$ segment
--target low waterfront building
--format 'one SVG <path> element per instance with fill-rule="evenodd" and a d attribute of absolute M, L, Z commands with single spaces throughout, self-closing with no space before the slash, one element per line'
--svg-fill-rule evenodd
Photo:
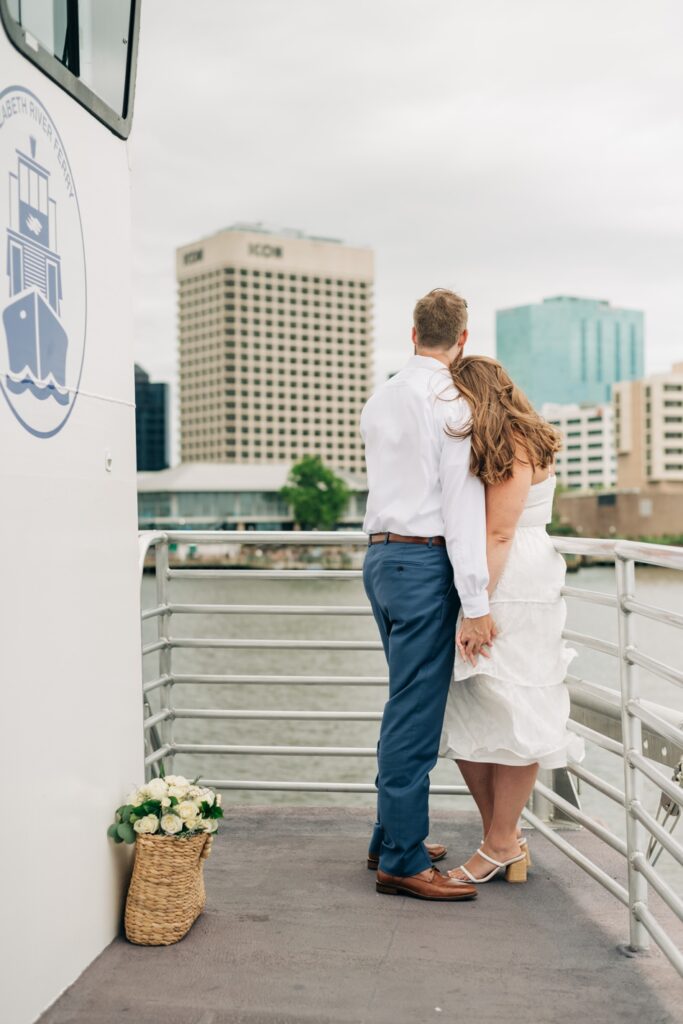
<path fill-rule="evenodd" d="M 223 463 L 185 463 L 158 473 L 138 473 L 138 516 L 140 529 L 161 528 L 292 530 L 294 523 L 290 509 L 279 493 L 286 483 L 292 463 L 280 463 L 232 465 Z M 347 528 L 360 528 L 364 517 L 367 493 L 366 485 L 362 480 L 341 472 L 336 472 L 352 491 L 349 503 L 340 525 Z"/>
<path fill-rule="evenodd" d="M 618 381 L 640 379 L 644 372 L 644 315 L 641 311 L 612 307 L 608 301 L 558 295 L 533 304 L 498 311 L 496 315 L 496 356 L 538 409 L 545 403 L 568 404 L 598 404 L 611 401 L 613 384 Z"/>
<path fill-rule="evenodd" d="M 135 410 L 137 471 L 157 471 L 165 469 L 169 466 L 169 387 L 167 383 L 151 382 L 148 373 L 135 363 Z"/>
<path fill-rule="evenodd" d="M 576 490 L 601 490 L 613 488 L 616 482 L 616 460 L 614 443 L 613 412 L 611 405 L 581 406 L 574 404 L 560 405 L 546 404 L 540 409 L 545 419 L 558 428 L 563 437 L 564 446 L 555 459 L 558 483 L 565 488 Z"/>
<path fill-rule="evenodd" d="M 645 379 L 616 385 L 614 390 L 615 428 L 617 459 L 617 481 L 620 488 L 647 488 L 683 490 L 683 362 L 674 365 L 670 372 L 653 375 Z"/>
<path fill-rule="evenodd" d="M 579 535 L 587 537 L 618 537 L 634 539 L 654 539 L 666 543 L 680 542 L 683 532 L 682 497 L 680 492 L 647 488 L 640 490 L 617 490 L 601 493 L 562 492 L 557 495 L 555 507 L 557 517 L 562 525 L 572 527 Z"/>

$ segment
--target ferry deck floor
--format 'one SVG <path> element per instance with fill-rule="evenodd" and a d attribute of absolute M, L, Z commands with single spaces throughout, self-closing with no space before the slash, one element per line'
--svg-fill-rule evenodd
<path fill-rule="evenodd" d="M 525 886 L 499 881 L 483 886 L 475 901 L 444 905 L 374 893 L 374 874 L 366 869 L 364 860 L 371 821 L 368 811 L 328 808 L 227 806 L 225 821 L 206 866 L 207 908 L 185 939 L 172 947 L 136 947 L 119 936 L 40 1019 L 40 1024 L 319 1024 L 446 1024 L 682 1024 L 683 984 L 657 947 L 645 956 L 627 958 L 617 948 L 627 936 L 627 910 L 542 837 L 530 832 L 534 867 Z M 463 813 L 432 815 L 432 838 L 447 843 L 450 855 L 441 866 L 456 866 L 476 845 L 480 835 L 474 815 Z M 618 857 L 587 832 L 572 832 L 571 841 L 618 877 Z"/>

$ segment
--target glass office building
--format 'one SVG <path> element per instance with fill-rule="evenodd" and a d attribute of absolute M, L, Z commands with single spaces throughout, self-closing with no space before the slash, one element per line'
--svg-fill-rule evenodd
<path fill-rule="evenodd" d="M 644 314 L 640 311 L 612 307 L 608 301 L 560 296 L 539 303 L 498 311 L 496 321 L 497 357 L 538 409 L 545 403 L 570 404 L 599 404 L 610 401 L 613 383 L 643 378 L 644 372 Z"/>
<path fill-rule="evenodd" d="M 136 437 L 137 471 L 159 471 L 167 468 L 169 464 L 169 386 L 165 383 L 151 382 L 149 376 L 137 363 L 135 369 Z"/>

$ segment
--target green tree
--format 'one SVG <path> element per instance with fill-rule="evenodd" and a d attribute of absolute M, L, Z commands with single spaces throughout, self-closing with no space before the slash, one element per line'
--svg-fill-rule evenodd
<path fill-rule="evenodd" d="M 345 482 L 335 475 L 332 470 L 325 466 L 319 456 L 304 456 L 290 471 L 287 485 L 281 489 L 280 494 L 291 508 L 296 524 L 304 530 L 322 529 L 327 531 L 336 525 L 345 509 L 351 493 Z"/>

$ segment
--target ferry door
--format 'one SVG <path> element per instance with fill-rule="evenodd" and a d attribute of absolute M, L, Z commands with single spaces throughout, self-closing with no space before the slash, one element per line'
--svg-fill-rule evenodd
<path fill-rule="evenodd" d="M 30 1024 L 80 973 L 118 932 L 127 850 L 111 849 L 105 833 L 113 811 L 143 774 L 133 355 L 131 320 L 128 136 L 131 132 L 140 0 L 0 0 L 0 514 L 3 530 L 0 582 L 0 680 L 4 718 L 2 749 L 5 777 L 20 781 L 23 808 L 32 807 L 13 844 L 5 844 L 7 885 L 0 928 L 11 930 L 0 970 L 4 1020 Z"/>

